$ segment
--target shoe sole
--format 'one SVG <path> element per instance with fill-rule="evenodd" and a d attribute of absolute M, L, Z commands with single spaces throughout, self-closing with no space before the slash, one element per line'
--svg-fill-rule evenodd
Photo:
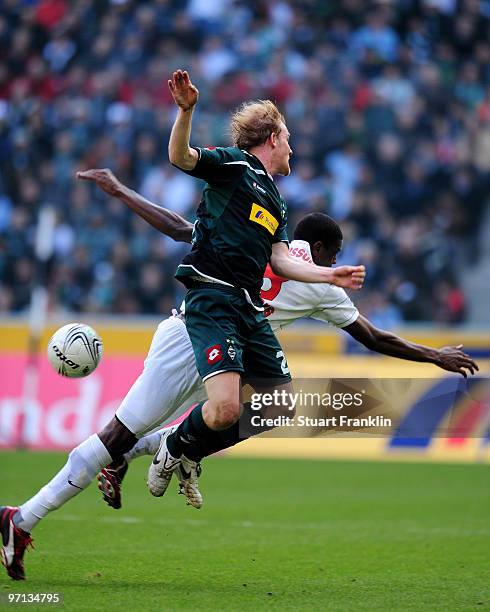
<path fill-rule="evenodd" d="M 195 508 L 200 509 L 203 505 L 203 500 L 202 496 L 199 491 L 200 501 L 196 501 L 192 500 L 190 495 L 188 495 L 186 491 L 187 487 L 186 484 L 188 480 L 182 473 L 182 468 L 175 471 L 179 482 L 179 493 L 185 496 L 186 500 L 186 504 Z"/>
<path fill-rule="evenodd" d="M 97 477 L 99 490 L 103 493 L 103 499 L 108 505 L 114 509 L 120 509 L 122 506 L 122 501 L 119 495 L 119 499 L 114 499 L 113 497 L 109 497 L 105 492 L 103 486 L 104 488 L 105 483 L 108 483 L 114 492 L 114 486 L 110 478 L 103 473 L 99 473 Z"/>

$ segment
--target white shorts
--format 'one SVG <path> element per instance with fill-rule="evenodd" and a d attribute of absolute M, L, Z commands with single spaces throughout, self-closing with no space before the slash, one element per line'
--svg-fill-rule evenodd
<path fill-rule="evenodd" d="M 193 349 L 183 319 L 173 316 L 160 323 L 153 337 L 149 352 L 145 361 L 143 371 L 131 388 L 116 412 L 117 417 L 135 436 L 140 437 L 152 430 L 167 425 L 184 414 L 192 404 L 206 399 L 205 389 L 196 367 Z"/>

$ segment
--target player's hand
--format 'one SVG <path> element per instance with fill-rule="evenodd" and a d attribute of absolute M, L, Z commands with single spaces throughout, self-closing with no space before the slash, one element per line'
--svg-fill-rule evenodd
<path fill-rule="evenodd" d="M 443 369 L 452 372 L 457 372 L 466 378 L 468 374 L 467 370 L 473 375 L 479 368 L 475 361 L 468 355 L 462 351 L 463 345 L 461 344 L 457 346 L 447 346 L 440 349 L 439 348 L 437 365 Z"/>
<path fill-rule="evenodd" d="M 187 71 L 178 70 L 173 73 L 172 78 L 168 80 L 168 86 L 175 102 L 181 109 L 185 111 L 189 110 L 196 105 L 199 95 L 199 91 L 191 82 Z"/>
<path fill-rule="evenodd" d="M 358 290 L 363 286 L 366 274 L 365 268 L 363 265 L 359 266 L 348 266 L 346 265 L 333 268 L 332 267 L 333 277 L 332 283 L 343 288 Z"/>
<path fill-rule="evenodd" d="M 121 190 L 122 185 L 118 179 L 114 175 L 110 169 L 104 168 L 106 169 L 92 169 L 84 171 L 80 171 L 76 173 L 78 179 L 94 181 L 98 187 L 109 195 L 117 197 Z"/>

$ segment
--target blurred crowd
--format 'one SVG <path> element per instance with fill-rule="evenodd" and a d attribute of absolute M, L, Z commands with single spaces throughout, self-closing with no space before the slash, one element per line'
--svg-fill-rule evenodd
<path fill-rule="evenodd" d="M 364 312 L 380 325 L 393 327 L 403 321 L 465 322 L 468 307 L 460 280 L 463 269 L 478 262 L 481 227 L 490 177 L 490 3 L 476 0 L 403 0 L 380 3 L 362 1 L 284 0 L 2 0 L 0 14 L 0 313 L 25 311 L 35 270 L 33 247 L 38 210 L 45 203 L 57 207 L 54 253 L 48 271 L 52 310 L 131 314 L 166 314 L 184 293 L 172 275 L 186 248 L 158 234 L 121 204 L 75 178 L 75 170 L 108 166 L 120 179 L 153 201 L 193 219 L 202 184 L 168 165 L 167 144 L 175 110 L 165 82 L 176 67 L 187 68 L 201 93 L 191 141 L 198 146 L 226 145 L 229 112 L 247 98 L 272 98 L 286 115 L 294 152 L 292 176 L 280 180 L 279 188 L 290 206 L 290 230 L 306 211 L 324 211 L 340 222 L 344 233 L 344 248 L 339 263 L 363 263 L 369 268 L 365 291 L 354 297 Z"/>

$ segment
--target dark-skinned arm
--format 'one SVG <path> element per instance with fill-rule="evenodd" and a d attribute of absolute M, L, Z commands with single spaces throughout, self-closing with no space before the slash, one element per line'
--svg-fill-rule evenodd
<path fill-rule="evenodd" d="M 356 340 L 370 350 L 390 356 L 411 361 L 432 363 L 445 370 L 458 373 L 467 378 L 467 369 L 472 375 L 479 369 L 477 364 L 465 353 L 461 350 L 463 345 L 453 346 L 448 346 L 438 349 L 413 343 L 402 338 L 393 333 L 377 328 L 363 316 L 359 315 L 355 322 L 343 328 L 348 333 Z"/>
<path fill-rule="evenodd" d="M 145 198 L 136 192 L 128 188 L 115 177 L 111 170 L 107 169 L 91 169 L 83 172 L 77 172 L 77 178 L 84 180 L 91 180 L 102 190 L 109 195 L 119 199 L 157 230 L 173 239 L 174 241 L 191 243 L 192 237 L 193 225 L 187 221 L 177 213 L 156 205 Z"/>

